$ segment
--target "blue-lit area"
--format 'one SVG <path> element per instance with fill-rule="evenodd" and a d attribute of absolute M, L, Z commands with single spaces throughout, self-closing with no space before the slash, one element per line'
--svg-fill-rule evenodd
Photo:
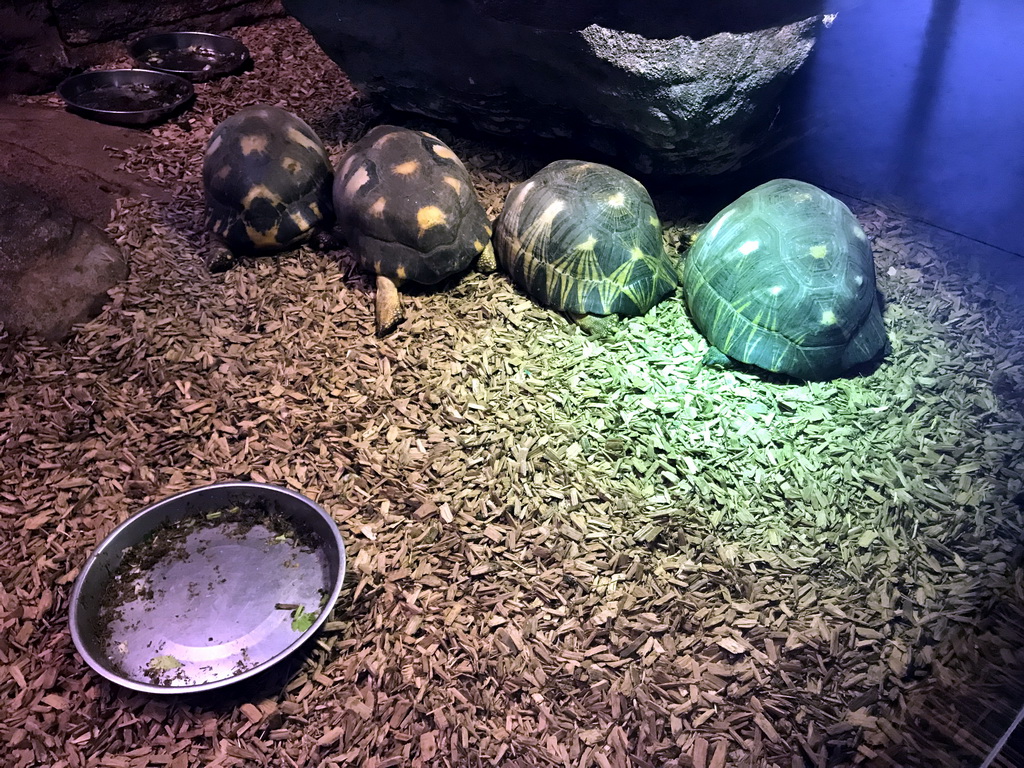
<path fill-rule="evenodd" d="M 772 165 L 835 191 L 893 208 L 942 229 L 965 236 L 965 246 L 1000 277 L 1023 280 L 1024 231 L 1016 222 L 1024 202 L 1024 47 L 1024 8 L 1009 0 L 910 0 L 896 4 L 863 0 L 839 0 L 831 6 L 837 15 L 831 27 L 823 32 L 789 106 L 805 134 Z"/>

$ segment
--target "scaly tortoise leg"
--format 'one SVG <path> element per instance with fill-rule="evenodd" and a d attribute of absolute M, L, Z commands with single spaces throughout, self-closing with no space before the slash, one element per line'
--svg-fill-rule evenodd
<path fill-rule="evenodd" d="M 616 316 L 601 316 L 589 314 L 580 314 L 568 312 L 566 314 L 569 319 L 583 330 L 584 332 L 597 338 L 604 338 L 612 334 L 620 325 Z"/>
<path fill-rule="evenodd" d="M 398 285 L 393 279 L 378 274 L 376 281 L 375 314 L 376 336 L 381 337 L 388 335 L 404 320 L 404 312 L 401 302 Z"/>

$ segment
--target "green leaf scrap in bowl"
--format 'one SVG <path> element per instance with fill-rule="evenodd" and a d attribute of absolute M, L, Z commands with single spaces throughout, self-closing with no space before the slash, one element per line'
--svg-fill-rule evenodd
<path fill-rule="evenodd" d="M 182 667 L 184 665 L 177 659 L 170 655 L 158 655 L 149 661 L 148 668 L 154 671 L 168 671 Z"/>
<path fill-rule="evenodd" d="M 304 632 L 312 626 L 318 614 L 314 612 L 306 612 L 302 606 L 298 606 L 293 610 L 292 617 L 291 628 L 295 631 Z"/>

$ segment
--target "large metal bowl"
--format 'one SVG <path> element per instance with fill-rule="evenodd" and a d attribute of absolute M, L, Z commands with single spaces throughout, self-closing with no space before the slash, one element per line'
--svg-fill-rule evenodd
<path fill-rule="evenodd" d="M 69 77 L 58 86 L 57 93 L 65 102 L 69 110 L 94 120 L 122 125 L 146 125 L 170 117 L 194 98 L 194 88 L 190 82 L 175 75 L 147 69 L 113 69 L 89 71 Z"/>
<path fill-rule="evenodd" d="M 239 71 L 251 63 L 250 53 L 243 43 L 232 37 L 204 32 L 165 32 L 146 36 L 129 45 L 129 52 L 139 66 L 170 73 L 183 77 L 193 82 L 203 82 Z"/>
<path fill-rule="evenodd" d="M 302 646 L 326 620 L 340 594 L 345 570 L 345 549 L 336 524 L 323 508 L 296 492 L 271 485 L 237 481 L 200 487 L 167 498 L 142 510 L 117 527 L 89 557 L 75 583 L 71 599 L 70 625 L 73 641 L 85 661 L 104 678 L 131 689 L 158 694 L 196 693 L 229 685 L 262 672 Z M 227 511 L 238 516 L 240 508 L 252 513 L 244 526 L 236 520 L 220 523 Z M 163 540 L 175 541 L 164 552 L 154 544 Z"/>

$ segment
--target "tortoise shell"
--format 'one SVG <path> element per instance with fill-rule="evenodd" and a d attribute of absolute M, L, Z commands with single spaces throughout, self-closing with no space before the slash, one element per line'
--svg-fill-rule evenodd
<path fill-rule="evenodd" d="M 696 240 L 686 260 L 683 275 L 684 292 L 692 318 L 711 345 L 735 360 L 803 379 L 827 379 L 876 356 L 886 345 L 871 250 L 866 236 L 853 214 L 843 203 L 813 185 L 789 179 L 777 179 L 750 190 L 717 214 Z"/>
<path fill-rule="evenodd" d="M 498 261 L 522 290 L 541 303 L 554 309 L 580 315 L 642 315 L 677 286 L 677 274 L 663 247 L 660 222 L 650 196 L 641 183 L 626 174 L 606 165 L 563 159 L 550 164 L 510 192 L 495 226 L 495 249 Z"/>
<path fill-rule="evenodd" d="M 491 227 L 464 164 L 443 141 L 427 133 L 390 125 L 381 125 L 373 129 L 346 151 L 336 175 L 333 191 L 338 230 L 364 268 L 399 282 L 407 280 L 426 285 L 435 284 L 467 268 L 490 245 Z"/>
<path fill-rule="evenodd" d="M 220 123 L 212 133 L 204 156 L 203 179 L 207 210 L 207 226 L 224 240 L 230 249 L 242 252 L 270 252 L 289 248 L 308 238 L 323 221 L 331 216 L 331 165 L 323 144 L 313 130 L 297 116 L 275 106 L 259 105 L 245 108 Z"/>

